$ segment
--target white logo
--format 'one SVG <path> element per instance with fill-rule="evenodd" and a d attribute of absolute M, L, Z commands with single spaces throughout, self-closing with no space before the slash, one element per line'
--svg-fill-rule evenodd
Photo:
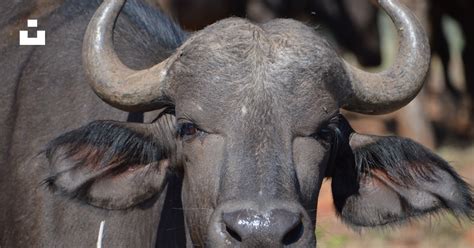
<path fill-rule="evenodd" d="M 45 45 L 46 43 L 46 31 L 42 30 L 38 30 L 36 34 L 36 37 L 29 37 L 28 32 L 27 30 L 20 30 L 19 35 L 19 44 L 22 45 Z M 38 21 L 35 19 L 28 19 L 27 22 L 27 26 L 30 28 L 36 28 L 38 25 Z"/>

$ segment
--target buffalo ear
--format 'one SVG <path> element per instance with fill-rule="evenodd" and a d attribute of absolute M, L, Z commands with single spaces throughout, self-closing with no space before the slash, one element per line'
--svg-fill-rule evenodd
<path fill-rule="evenodd" d="M 125 209 L 138 204 L 162 192 L 165 187 L 175 146 L 172 120 L 170 116 L 164 115 L 156 123 L 150 124 L 125 123 L 110 121 L 96 121 L 78 129 L 64 134 L 50 142 L 45 152 L 49 162 L 50 175 L 45 181 L 51 189 L 64 195 L 81 200 L 93 206 L 110 209 Z"/>
<path fill-rule="evenodd" d="M 341 150 L 332 173 L 332 188 L 335 206 L 338 213 L 345 222 L 353 226 L 370 227 L 399 223 L 409 219 L 445 210 L 453 213 L 458 216 L 466 216 L 474 221 L 474 205 L 473 194 L 469 186 L 460 177 L 448 163 L 421 145 L 411 140 L 398 137 L 384 137 L 364 135 L 352 133 L 349 140 Z"/>

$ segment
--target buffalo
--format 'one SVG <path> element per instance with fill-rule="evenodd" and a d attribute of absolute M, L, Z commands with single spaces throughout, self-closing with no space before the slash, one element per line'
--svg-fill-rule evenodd
<path fill-rule="evenodd" d="M 71 29 L 84 36 L 83 42 L 72 37 L 57 42 L 63 54 L 47 54 L 45 50 L 29 56 L 30 61 L 46 56 L 51 64 L 32 67 L 24 64 L 19 78 L 31 83 L 17 85 L 12 109 L 15 132 L 9 134 L 9 167 L 18 163 L 8 185 L 11 215 L 0 216 L 14 227 L 2 230 L 2 245 L 73 246 L 91 246 L 97 241 L 106 247 L 193 246 L 222 247 L 315 247 L 315 206 L 323 178 L 331 178 L 335 209 L 342 220 L 352 227 L 373 227 L 397 224 L 410 219 L 442 211 L 474 219 L 474 200 L 470 188 L 447 162 L 422 146 L 408 139 L 394 136 L 384 137 L 356 133 L 339 109 L 374 115 L 392 112 L 408 104 L 420 90 L 429 67 L 430 51 L 426 35 L 416 18 L 397 0 L 379 0 L 380 5 L 391 17 L 399 33 L 399 51 L 395 63 L 387 70 L 377 73 L 365 72 L 344 61 L 324 38 L 312 28 L 294 20 L 278 19 L 257 25 L 241 18 L 224 19 L 188 36 L 166 18 L 134 1 L 124 4 L 125 0 L 105 0 L 96 11 L 84 32 L 80 25 L 91 16 L 81 6 L 89 10 L 94 4 L 76 2 L 66 11 L 76 11 L 79 25 Z M 30 160 L 23 158 L 41 141 L 64 131 L 70 125 L 78 126 L 91 116 L 103 119 L 125 116 L 120 110 L 136 113 L 155 111 L 156 117 L 145 123 L 104 120 L 95 121 L 59 135 Z M 87 92 L 73 92 L 86 80 L 98 97 L 118 110 L 107 109 Z M 37 170 L 46 188 L 36 187 L 27 176 Z M 83 73 L 64 61 L 75 61 L 82 48 Z M 26 142 L 19 137 L 30 134 L 37 139 Z M 50 109 L 30 115 L 41 108 L 48 103 Z M 52 18 L 49 25 L 59 25 L 60 20 Z M 23 99 L 34 104 L 17 105 Z M 159 50 L 146 53 L 149 46 Z M 40 127 L 34 124 L 48 122 Z"/>
<path fill-rule="evenodd" d="M 44 190 L 41 182 L 49 176 L 48 161 L 41 155 L 45 144 L 59 134 L 97 119 L 109 119 L 125 121 L 141 114 L 132 114 L 111 108 L 96 97 L 85 85 L 87 80 L 83 70 L 81 59 L 82 42 L 87 25 L 99 5 L 99 1 L 67 0 L 51 13 L 38 19 L 38 29 L 46 30 L 46 46 L 18 46 L 18 30 L 26 28 L 26 21 L 17 28 L 15 24 L 4 31 L 12 37 L 0 37 L 0 69 L 1 73 L 0 102 L 0 220 L 0 247 L 95 247 L 100 221 L 105 220 L 104 245 L 115 247 L 152 247 L 156 242 L 156 235 L 160 236 L 160 242 L 165 248 L 168 240 L 181 242 L 185 240 L 179 193 L 165 194 L 140 206 L 139 210 L 111 212 L 71 202 Z M 123 9 L 114 32 L 114 45 L 124 62 L 138 69 L 158 63 L 169 55 L 185 40 L 187 35 L 165 16 L 139 1 L 129 0 Z M 166 192 L 174 192 L 180 190 L 179 178 L 171 177 Z M 14 5 L 23 2 L 0 1 L 0 11 L 15 11 Z M 0 15 L 0 19 L 4 20 L 12 15 Z M 155 117 L 145 116 L 145 120 Z M 130 228 L 137 228 L 131 233 Z"/>

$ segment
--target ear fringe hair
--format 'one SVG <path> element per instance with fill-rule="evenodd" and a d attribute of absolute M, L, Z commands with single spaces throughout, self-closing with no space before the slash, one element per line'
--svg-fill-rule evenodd
<path fill-rule="evenodd" d="M 170 157 L 171 151 L 167 142 L 172 142 L 163 137 L 159 140 L 154 138 L 150 135 L 146 135 L 132 130 L 128 128 L 122 123 L 111 121 L 94 121 L 87 125 L 78 129 L 66 133 L 51 141 L 46 147 L 43 152 L 51 164 L 57 159 L 64 160 L 71 160 L 71 166 L 58 170 L 52 166 L 50 176 L 43 181 L 43 184 L 47 186 L 53 191 L 59 190 L 68 195 L 73 196 L 79 194 L 87 188 L 93 181 L 84 182 L 78 189 L 72 189 L 59 188 L 55 184 L 56 178 L 63 174 L 67 173 L 81 167 L 87 167 L 90 171 L 109 170 L 113 174 L 118 174 L 128 169 L 132 166 L 146 165 Z"/>
<path fill-rule="evenodd" d="M 358 176 L 358 182 L 362 176 L 371 176 L 371 170 L 379 169 L 385 171 L 390 180 L 401 186 L 407 187 L 416 185 L 419 180 L 423 180 L 431 182 L 442 180 L 435 172 L 437 170 L 443 170 L 450 174 L 455 180 L 457 187 L 462 196 L 463 202 L 446 202 L 441 199 L 445 206 L 434 208 L 425 212 L 414 213 L 406 218 L 419 217 L 426 214 L 437 214 L 441 211 L 445 210 L 451 212 L 457 217 L 466 217 L 474 222 L 474 195 L 472 187 L 467 184 L 451 166 L 444 160 L 424 147 L 407 138 L 393 137 L 383 137 L 372 143 L 358 148 L 353 151 Z M 401 220 L 402 223 L 407 220 Z M 395 223 L 386 223 L 389 224 L 397 224 Z"/>
<path fill-rule="evenodd" d="M 131 130 L 119 123 L 112 121 L 94 121 L 85 126 L 75 130 L 71 131 L 60 136 L 49 143 L 44 151 L 47 158 L 51 160 L 53 155 L 60 148 L 67 147 L 66 157 L 72 157 L 76 154 L 81 153 L 85 147 L 92 147 L 104 151 L 104 155 L 101 156 L 99 166 L 105 166 L 117 158 L 123 159 L 123 164 L 147 164 L 155 161 L 159 161 L 164 155 L 170 152 L 164 149 L 168 147 L 158 140 L 154 139 L 151 135 L 145 135 Z"/>

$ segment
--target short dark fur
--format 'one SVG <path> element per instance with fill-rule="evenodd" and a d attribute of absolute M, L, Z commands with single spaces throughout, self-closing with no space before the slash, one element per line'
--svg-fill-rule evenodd
<path fill-rule="evenodd" d="M 339 114 L 331 120 L 328 126 L 332 133 L 331 147 L 330 151 L 330 155 L 328 165 L 325 174 L 326 177 L 330 177 L 333 175 L 336 164 L 340 162 L 341 158 L 341 154 L 346 154 L 348 148 L 349 142 L 349 138 L 350 134 L 354 131 L 348 122 L 343 115 Z"/>
<path fill-rule="evenodd" d="M 331 158 L 332 163 L 328 165 L 326 172 L 326 177 L 332 177 L 332 191 L 334 204 L 338 214 L 342 212 L 346 199 L 352 195 L 358 194 L 359 189 L 359 185 L 357 181 L 358 175 L 355 169 L 354 155 L 350 146 L 349 145 L 349 137 L 354 131 L 347 120 L 341 115 L 338 119 L 338 125 L 333 128 L 334 134 L 334 139 L 337 146 L 330 147 L 332 151 Z"/>

